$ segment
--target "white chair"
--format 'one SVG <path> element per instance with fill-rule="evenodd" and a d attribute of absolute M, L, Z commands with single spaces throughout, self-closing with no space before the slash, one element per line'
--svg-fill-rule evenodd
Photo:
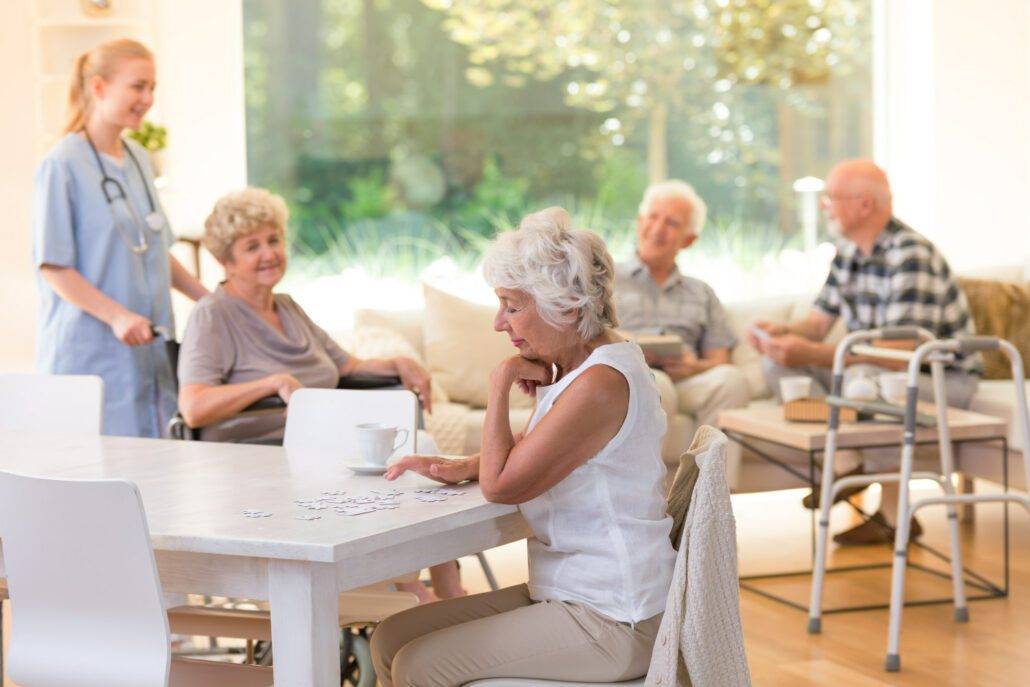
<path fill-rule="evenodd" d="M 417 453 L 418 400 L 413 392 L 403 389 L 379 390 L 352 390 L 304 388 L 296 390 L 290 399 L 283 445 L 288 451 L 299 450 L 309 454 L 325 454 L 340 455 L 341 450 L 357 451 L 356 424 L 376 422 L 391 425 L 407 430 L 405 441 L 397 450 L 397 455 Z"/>
<path fill-rule="evenodd" d="M 4 373 L 0 375 L 0 429 L 53 433 L 59 432 L 100 435 L 102 427 L 103 403 L 103 381 L 99 376 L 79 375 L 59 375 Z M 6 586 L 0 579 L 0 677 L 3 673 L 3 603 L 8 597 Z"/>
<path fill-rule="evenodd" d="M 0 428 L 49 433 L 59 432 L 100 435 L 102 424 L 104 383 L 100 377 L 85 375 L 57 375 L 5 373 L 0 375 Z"/>
<path fill-rule="evenodd" d="M 23 687 L 63 686 L 150 687 L 197 685 L 268 686 L 273 681 L 270 669 L 211 662 L 171 659 L 169 628 L 143 506 L 136 486 L 123 480 L 63 480 L 29 477 L 0 472 L 0 535 L 15 616 L 9 654 L 8 676 Z"/>

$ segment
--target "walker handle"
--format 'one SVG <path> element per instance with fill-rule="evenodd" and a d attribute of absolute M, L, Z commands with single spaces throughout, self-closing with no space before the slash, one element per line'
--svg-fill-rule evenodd
<path fill-rule="evenodd" d="M 920 339 L 920 335 L 918 327 L 902 326 L 896 327 L 885 327 L 881 329 L 879 338 L 882 340 L 901 340 Z"/>
<path fill-rule="evenodd" d="M 969 353 L 981 351 L 991 351 L 1000 349 L 1000 343 L 998 337 L 990 336 L 970 336 L 968 337 L 961 337 L 956 340 L 958 344 L 958 351 L 965 353 Z"/>

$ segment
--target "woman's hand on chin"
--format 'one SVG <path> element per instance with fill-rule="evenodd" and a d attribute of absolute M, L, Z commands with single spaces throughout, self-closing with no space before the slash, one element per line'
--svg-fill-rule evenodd
<path fill-rule="evenodd" d="M 500 391 L 506 392 L 513 384 L 517 384 L 520 389 L 529 396 L 535 396 L 537 386 L 551 384 L 553 373 L 550 365 L 538 360 L 529 359 L 519 356 L 514 356 L 501 362 L 494 370 L 491 375 L 491 386 Z"/>
<path fill-rule="evenodd" d="M 443 483 L 454 484 L 477 478 L 474 461 L 468 458 L 454 459 L 449 459 L 436 456 L 409 455 L 390 465 L 384 475 L 385 479 L 392 481 L 396 479 L 406 471 L 412 471 L 429 478 Z"/>

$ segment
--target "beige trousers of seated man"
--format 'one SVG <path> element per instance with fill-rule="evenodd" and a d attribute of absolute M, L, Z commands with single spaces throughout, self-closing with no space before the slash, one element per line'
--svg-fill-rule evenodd
<path fill-rule="evenodd" d="M 730 364 L 723 364 L 675 383 L 663 372 L 655 370 L 656 382 L 661 393 L 663 409 L 670 415 L 677 413 L 686 414 L 695 418 L 697 426 L 706 425 L 716 427 L 719 411 L 745 407 L 751 400 L 750 389 L 744 376 L 738 367 Z M 733 441 L 729 443 L 726 454 L 727 478 L 731 488 L 737 486 L 741 459 L 741 447 Z M 690 445 L 688 439 L 684 445 Z"/>
<path fill-rule="evenodd" d="M 582 604 L 554 601 L 533 602 L 525 584 L 496 591 L 422 605 L 394 615 L 382 622 L 372 634 L 372 655 L 379 684 L 383 687 L 458 687 L 474 680 L 500 677 L 593 682 L 620 682 L 641 677 L 647 672 L 655 639 L 661 624 L 661 614 L 635 624 L 618 622 Z"/>

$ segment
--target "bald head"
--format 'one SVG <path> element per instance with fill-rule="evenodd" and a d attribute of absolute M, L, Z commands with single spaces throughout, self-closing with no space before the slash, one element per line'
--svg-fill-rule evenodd
<path fill-rule="evenodd" d="M 883 169 L 870 160 L 864 159 L 852 159 L 841 162 L 832 169 L 827 178 L 827 191 L 831 196 L 834 190 L 844 194 L 857 195 L 867 195 L 878 207 L 885 208 L 890 212 L 891 200 L 890 185 L 886 174 Z"/>
<path fill-rule="evenodd" d="M 886 173 L 872 161 L 864 159 L 850 159 L 842 162 L 835 166 L 827 176 L 825 193 L 827 201 L 824 207 L 831 230 L 836 230 L 847 239 L 863 243 L 866 239 L 873 238 L 884 228 L 892 215 L 892 199 L 889 182 Z"/>

